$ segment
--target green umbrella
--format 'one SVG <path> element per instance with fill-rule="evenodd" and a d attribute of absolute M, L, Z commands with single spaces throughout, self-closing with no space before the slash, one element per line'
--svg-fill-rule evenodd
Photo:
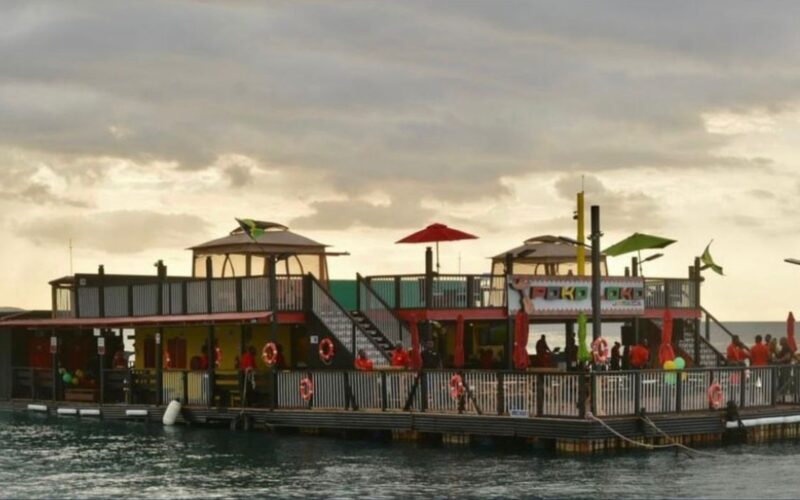
<path fill-rule="evenodd" d="M 578 362 L 590 362 L 592 358 L 587 345 L 587 341 L 586 316 L 584 312 L 580 312 L 578 316 L 578 339 L 579 343 L 578 352 Z"/>
<path fill-rule="evenodd" d="M 634 234 L 622 240 L 607 248 L 604 253 L 610 256 L 617 256 L 632 252 L 638 252 L 642 250 L 653 249 L 659 249 L 664 248 L 676 242 L 676 240 L 669 239 L 657 236 L 640 233 L 634 233 Z"/>

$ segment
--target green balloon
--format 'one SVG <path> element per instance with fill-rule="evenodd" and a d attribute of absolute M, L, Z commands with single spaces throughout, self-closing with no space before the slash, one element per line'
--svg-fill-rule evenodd
<path fill-rule="evenodd" d="M 72 376 L 70 373 L 66 372 L 65 372 L 62 377 L 63 382 L 66 384 L 70 384 L 72 381 Z"/>
<path fill-rule="evenodd" d="M 664 376 L 664 380 L 667 385 L 675 385 L 677 381 L 677 374 L 673 373 L 666 373 Z"/>
<path fill-rule="evenodd" d="M 684 369 L 686 365 L 686 361 L 681 357 L 676 357 L 674 361 L 676 369 L 680 370 Z"/>

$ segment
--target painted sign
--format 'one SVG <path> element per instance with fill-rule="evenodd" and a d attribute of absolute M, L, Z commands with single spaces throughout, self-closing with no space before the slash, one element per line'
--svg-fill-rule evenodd
<path fill-rule="evenodd" d="M 530 316 L 541 316 L 576 315 L 581 312 L 592 314 L 591 294 L 592 286 L 590 277 L 513 275 L 508 277 L 508 314 L 514 314 L 522 307 Z M 642 278 L 619 277 L 602 277 L 601 282 L 601 313 L 609 315 L 640 315 L 644 313 L 644 282 Z"/>
<path fill-rule="evenodd" d="M 102 356 L 106 354 L 105 342 L 105 338 L 101 336 L 97 338 L 98 355 Z"/>

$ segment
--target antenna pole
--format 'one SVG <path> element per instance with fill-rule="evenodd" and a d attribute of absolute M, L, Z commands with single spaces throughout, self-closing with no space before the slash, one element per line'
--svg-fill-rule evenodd
<path fill-rule="evenodd" d="M 70 271 L 69 274 L 73 276 L 73 247 L 72 240 L 70 237 L 69 242 L 69 267 Z"/>

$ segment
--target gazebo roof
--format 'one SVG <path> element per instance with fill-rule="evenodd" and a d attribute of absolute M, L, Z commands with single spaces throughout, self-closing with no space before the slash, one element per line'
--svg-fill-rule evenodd
<path fill-rule="evenodd" d="M 325 251 L 328 246 L 291 231 L 285 226 L 276 223 L 261 221 L 254 221 L 257 227 L 264 230 L 254 241 L 239 226 L 232 230 L 228 236 L 209 241 L 189 248 L 196 253 L 209 254 L 309 254 L 344 255 L 344 253 L 332 253 Z"/>
<path fill-rule="evenodd" d="M 542 235 L 526 239 L 522 245 L 501 253 L 493 257 L 493 261 L 499 261 L 505 259 L 506 254 L 511 254 L 513 259 L 518 262 L 539 263 L 550 263 L 573 262 L 577 260 L 577 251 L 578 243 L 573 239 L 561 236 L 546 235 Z M 586 251 L 587 258 L 591 257 L 591 249 L 587 246 Z M 605 257 L 602 253 L 601 257 Z"/>

